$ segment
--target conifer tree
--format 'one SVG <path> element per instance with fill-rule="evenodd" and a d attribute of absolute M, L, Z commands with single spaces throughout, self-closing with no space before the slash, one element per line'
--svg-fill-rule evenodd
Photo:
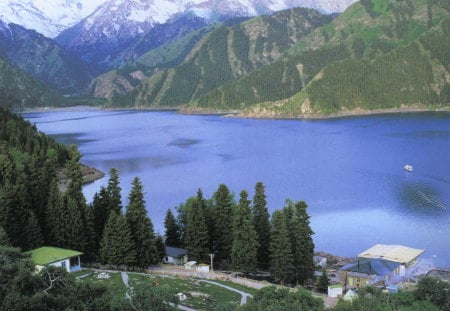
<path fill-rule="evenodd" d="M 157 252 L 157 262 L 155 263 L 160 263 L 162 260 L 166 255 L 165 245 L 164 240 L 162 236 L 158 234 L 156 237 L 155 243 Z"/>
<path fill-rule="evenodd" d="M 283 211 L 287 216 L 289 234 L 292 246 L 292 252 L 294 256 L 295 278 L 296 282 L 302 285 L 304 285 L 306 281 L 314 278 L 314 263 L 313 259 L 314 253 L 314 244 L 312 238 L 313 232 L 310 226 L 310 216 L 306 213 L 307 206 L 304 201 L 293 202 L 287 199 L 286 205 Z"/>
<path fill-rule="evenodd" d="M 192 206 L 196 200 L 196 197 L 191 197 L 187 199 L 185 203 L 181 203 L 178 207 L 176 207 L 177 214 L 176 221 L 180 231 L 181 246 L 186 247 L 186 229 L 188 210 L 190 210 Z"/>
<path fill-rule="evenodd" d="M 109 197 L 106 188 L 102 186 L 97 194 L 96 192 L 92 202 L 94 217 L 94 226 L 96 235 L 98 238 L 98 240 L 101 240 L 104 228 L 107 221 L 109 217 L 110 212 L 109 205 Z"/>
<path fill-rule="evenodd" d="M 43 239 L 41 229 L 37 218 L 35 214 L 32 210 L 28 210 L 28 216 L 27 225 L 25 229 L 26 233 L 27 241 L 26 245 L 27 245 L 26 249 L 29 250 L 34 249 L 40 247 L 43 243 Z"/>
<path fill-rule="evenodd" d="M 215 210 L 215 222 L 214 231 L 215 257 L 216 261 L 223 265 L 227 265 L 231 260 L 231 250 L 233 242 L 233 215 L 234 203 L 233 196 L 225 184 L 221 184 L 216 192 L 215 192 L 213 197 Z"/>
<path fill-rule="evenodd" d="M 328 275 L 328 274 L 325 268 L 322 268 L 322 272 L 321 275 L 318 280 L 317 285 L 317 290 L 322 293 L 326 293 L 328 291 L 328 287 L 330 283 L 330 281 Z"/>
<path fill-rule="evenodd" d="M 67 164 L 67 173 L 70 180 L 66 194 L 70 197 L 75 201 L 75 205 L 80 208 L 84 208 L 86 202 L 82 191 L 83 179 L 80 161 L 81 155 L 77 149 L 76 145 L 70 145 L 68 150 L 69 154 L 69 160 Z"/>
<path fill-rule="evenodd" d="M 270 216 L 267 208 L 267 204 L 264 186 L 262 182 L 257 182 L 255 189 L 255 194 L 253 200 L 253 216 L 255 227 L 257 233 L 259 245 L 257 259 L 258 257 L 258 266 L 262 269 L 268 269 L 269 265 L 270 251 Z"/>
<path fill-rule="evenodd" d="M 66 199 L 66 205 L 64 221 L 65 226 L 64 243 L 64 247 L 71 249 L 76 250 L 84 251 L 85 241 L 85 230 L 81 210 L 77 204 L 76 200 L 69 196 Z"/>
<path fill-rule="evenodd" d="M 202 191 L 199 189 L 197 193 L 197 197 L 192 202 L 186 213 L 185 240 L 185 246 L 188 252 L 189 259 L 199 261 L 197 262 L 207 261 L 209 256 L 210 251 L 208 246 L 209 242 L 208 230 L 205 217 L 205 200 L 204 202 Z"/>
<path fill-rule="evenodd" d="M 50 185 L 49 198 L 46 210 L 46 237 L 45 235 L 46 243 L 49 245 L 60 247 L 64 247 L 65 235 L 65 210 L 64 201 L 61 194 L 58 189 L 56 179 L 53 179 Z"/>
<path fill-rule="evenodd" d="M 131 231 L 124 215 L 121 214 L 111 213 L 106 224 L 101 244 L 100 257 L 103 263 L 114 265 L 134 265 L 136 258 L 136 251 Z"/>
<path fill-rule="evenodd" d="M 132 188 L 129 195 L 129 204 L 126 211 L 126 219 L 130 229 L 131 229 L 132 238 L 136 249 L 136 265 L 141 268 L 146 268 L 150 265 L 158 262 L 158 253 L 156 248 L 153 224 L 147 214 L 144 197 L 143 187 L 139 178 L 135 177 L 132 182 Z"/>
<path fill-rule="evenodd" d="M 116 168 L 111 168 L 109 173 L 110 177 L 108 181 L 108 184 L 106 189 L 108 193 L 108 198 L 109 210 L 118 213 L 122 210 L 121 194 L 121 190 L 119 178 L 119 173 Z"/>
<path fill-rule="evenodd" d="M 240 200 L 235 210 L 233 224 L 233 242 L 231 252 L 231 258 L 233 269 L 246 273 L 254 272 L 257 268 L 257 252 L 258 246 L 256 230 L 255 230 L 251 213 L 250 202 L 248 199 L 248 194 L 244 189 L 240 194 Z"/>
<path fill-rule="evenodd" d="M 165 227 L 165 244 L 168 246 L 177 247 L 181 247 L 181 243 L 180 230 L 175 218 L 173 214 L 169 208 L 168 210 L 165 219 L 164 223 Z"/>
<path fill-rule="evenodd" d="M 93 261 L 97 258 L 100 244 L 97 235 L 95 231 L 94 220 L 94 213 L 92 205 L 88 203 L 85 207 L 83 214 L 83 223 L 84 229 L 85 243 L 83 251 L 84 253 L 83 257 L 84 261 Z"/>
<path fill-rule="evenodd" d="M 292 252 L 292 247 L 289 235 L 286 217 L 282 211 L 276 210 L 272 216 L 272 225 L 270 247 L 270 271 L 271 275 L 279 279 L 282 285 L 291 280 L 294 270 L 293 264 L 294 260 Z"/>

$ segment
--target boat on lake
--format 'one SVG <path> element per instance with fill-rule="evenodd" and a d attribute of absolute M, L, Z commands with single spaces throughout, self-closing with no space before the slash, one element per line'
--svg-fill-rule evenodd
<path fill-rule="evenodd" d="M 414 171 L 413 170 L 413 166 L 412 165 L 408 165 L 408 164 L 404 166 L 404 170 L 410 172 Z"/>

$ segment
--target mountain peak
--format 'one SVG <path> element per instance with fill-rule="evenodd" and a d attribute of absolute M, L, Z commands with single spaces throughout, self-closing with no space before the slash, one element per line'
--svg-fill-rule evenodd
<path fill-rule="evenodd" d="M 117 27 L 119 20 L 126 20 L 138 24 L 146 24 L 151 25 L 164 23 L 174 15 L 190 11 L 202 18 L 209 20 L 215 20 L 221 17 L 238 16 L 245 16 L 250 17 L 295 7 L 303 7 L 312 8 L 326 14 L 341 12 L 358 0 L 236 0 L 232 1 L 200 0 L 168 0 L 162 1 L 152 0 L 22 0 L 1 0 L 0 5 L 0 17 L 6 24 L 13 23 L 20 25 L 28 29 L 33 29 L 53 39 L 63 31 L 74 26 L 87 17 L 93 22 L 101 16 L 108 16 L 117 18 L 108 20 Z"/>

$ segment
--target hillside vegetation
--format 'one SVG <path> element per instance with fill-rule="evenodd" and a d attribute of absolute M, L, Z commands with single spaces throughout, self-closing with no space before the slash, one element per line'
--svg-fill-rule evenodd
<path fill-rule="evenodd" d="M 426 0 L 401 0 L 397 1 L 383 0 L 362 0 L 350 7 L 341 15 L 328 24 L 317 29 L 301 40 L 274 63 L 251 73 L 238 80 L 225 84 L 190 103 L 191 109 L 245 109 L 243 115 L 257 117 L 296 117 L 300 115 L 318 115 L 384 108 L 401 108 L 412 105 L 420 108 L 445 106 L 449 101 L 450 17 L 448 1 Z"/>
<path fill-rule="evenodd" d="M 55 105 L 63 99 L 57 92 L 50 90 L 20 69 L 12 65 L 0 57 L 0 107 L 16 110 L 21 110 L 25 107 L 44 106 L 50 106 Z"/>
<path fill-rule="evenodd" d="M 322 15 L 313 10 L 298 8 L 296 9 L 283 11 L 270 16 L 264 16 L 252 19 L 232 26 L 222 25 L 217 27 L 211 32 L 205 35 L 195 46 L 181 65 L 173 68 L 161 70 L 150 77 L 125 97 L 113 98 L 113 105 L 130 106 L 178 107 L 204 95 L 228 82 L 239 78 L 255 70 L 273 63 L 285 51 L 314 29 L 329 22 L 331 17 Z"/>
<path fill-rule="evenodd" d="M 112 97 L 125 95 L 132 90 L 150 76 L 163 69 L 174 67 L 182 63 L 184 59 L 189 53 L 195 45 L 205 34 L 213 29 L 209 26 L 201 29 L 193 31 L 177 39 L 173 40 L 154 49 L 149 50 L 134 61 L 128 63 L 116 69 L 110 71 L 99 76 L 92 81 L 90 87 L 90 96 L 111 99 Z M 120 98 L 115 100 L 120 103 Z"/>
<path fill-rule="evenodd" d="M 32 30 L 26 29 L 18 25 L 12 24 L 8 24 L 8 31 L 0 32 L 0 56 L 17 66 L 41 82 L 48 87 L 56 90 L 63 94 L 73 95 L 74 94 L 80 94 L 87 89 L 89 82 L 97 73 L 85 63 L 64 51 L 56 42 Z"/>

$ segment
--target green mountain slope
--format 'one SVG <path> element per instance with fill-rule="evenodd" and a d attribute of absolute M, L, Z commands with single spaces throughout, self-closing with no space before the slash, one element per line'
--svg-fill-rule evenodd
<path fill-rule="evenodd" d="M 182 64 L 174 68 L 162 70 L 151 76 L 125 97 L 113 98 L 112 102 L 114 105 L 164 107 L 178 107 L 187 103 L 230 81 L 237 79 L 257 69 L 272 63 L 285 51 L 314 29 L 329 22 L 331 17 L 322 15 L 316 11 L 300 8 L 277 13 L 271 16 L 258 17 L 233 26 L 220 25 L 203 37 L 186 58 Z"/>
<path fill-rule="evenodd" d="M 94 97 L 106 98 L 110 99 L 115 96 L 125 95 L 150 76 L 163 69 L 174 67 L 180 64 L 189 53 L 195 45 L 205 34 L 214 28 L 209 26 L 199 30 L 193 31 L 186 35 L 162 45 L 145 53 L 132 62 L 126 64 L 117 69 L 112 70 L 95 78 L 90 85 L 90 95 Z"/>
<path fill-rule="evenodd" d="M 0 56 L 17 66 L 51 88 L 57 90 L 63 94 L 81 94 L 86 91 L 90 81 L 95 75 L 93 70 L 88 65 L 64 51 L 55 41 L 45 37 L 35 31 L 26 29 L 18 25 L 13 24 L 9 24 L 6 31 L 0 32 Z"/>
<path fill-rule="evenodd" d="M 0 106 L 14 110 L 21 110 L 25 107 L 44 106 L 53 106 L 61 102 L 63 98 L 56 92 L 50 90 L 20 69 L 10 64 L 6 61 L 0 58 Z"/>
<path fill-rule="evenodd" d="M 246 116 L 290 116 L 337 113 L 357 109 L 398 108 L 404 105 L 439 105 L 448 103 L 449 72 L 448 61 L 450 57 L 448 21 L 449 17 L 448 2 L 437 0 L 397 0 L 362 0 L 349 7 L 345 12 L 330 23 L 315 30 L 290 49 L 275 63 L 252 73 L 234 82 L 221 86 L 190 104 L 193 109 L 247 109 Z"/>

